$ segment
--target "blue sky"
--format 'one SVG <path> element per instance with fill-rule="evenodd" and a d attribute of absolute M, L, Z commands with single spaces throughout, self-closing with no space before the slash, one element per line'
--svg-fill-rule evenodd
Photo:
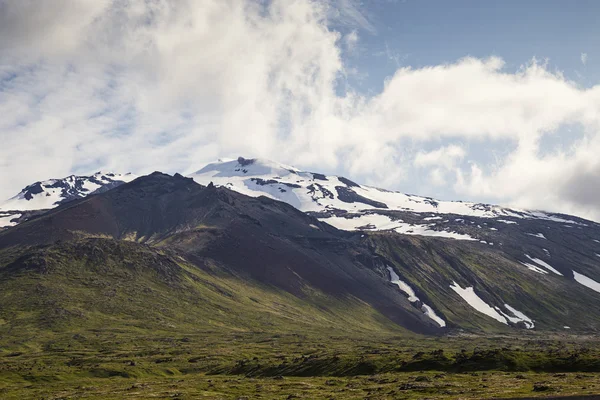
<path fill-rule="evenodd" d="M 200 0 L 64 0 L 48 2 L 0 0 L 0 141 L 0 198 L 9 197 L 34 180 L 105 170 L 143 174 L 156 170 L 189 173 L 220 157 L 263 157 L 315 171 L 341 174 L 366 184 L 446 199 L 462 199 L 565 212 L 600 220 L 600 159 L 600 58 L 596 50 L 600 28 L 595 22 L 600 6 L 599 2 L 518 1 Z"/>
<path fill-rule="evenodd" d="M 369 25 L 344 23 L 334 26 L 342 32 L 356 30 L 360 35 L 358 50 L 344 55 L 348 64 L 367 76 L 352 81 L 353 86 L 367 93 L 380 92 L 386 77 L 394 73 L 397 68 L 409 66 L 415 68 L 453 62 L 466 56 L 483 58 L 495 55 L 503 58 L 506 63 L 506 68 L 515 70 L 535 57 L 541 61 L 547 60 L 549 68 L 563 72 L 567 78 L 587 87 L 593 86 L 600 77 L 600 57 L 594 54 L 600 32 L 597 20 L 600 10 L 600 3 L 593 1 L 578 1 L 568 5 L 563 1 L 504 1 L 498 2 L 413 0 L 399 1 L 382 1 L 362 2 L 362 10 L 368 19 Z"/>
<path fill-rule="evenodd" d="M 552 66 L 564 71 L 569 77 L 589 86 L 597 76 L 598 57 L 589 57 L 597 47 L 597 40 L 600 30 L 597 21 L 600 5 L 597 1 L 579 1 L 568 4 L 563 1 L 501 1 L 497 2 L 457 1 L 393 1 L 363 2 L 371 27 L 361 27 L 361 43 L 364 50 L 355 64 L 369 70 L 373 79 L 368 81 L 368 86 L 381 84 L 383 77 L 392 74 L 397 66 L 394 61 L 374 65 L 371 57 L 388 52 L 398 58 L 399 64 L 417 67 L 452 62 L 469 55 L 476 57 L 501 56 L 506 62 L 508 68 L 517 68 L 532 58 L 549 59 Z M 582 66 L 581 53 L 588 53 L 587 66 Z M 589 79 L 579 79 L 578 73 L 585 73 Z"/>

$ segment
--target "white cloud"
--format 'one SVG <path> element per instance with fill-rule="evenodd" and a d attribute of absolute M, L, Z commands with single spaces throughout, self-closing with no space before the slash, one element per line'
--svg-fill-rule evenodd
<path fill-rule="evenodd" d="M 347 74 L 340 54 L 350 39 L 330 29 L 331 18 L 342 18 L 368 28 L 355 1 L 274 0 L 268 3 L 245 0 L 57 1 L 50 7 L 31 0 L 0 3 L 0 116 L 0 198 L 8 197 L 35 180 L 102 168 L 143 173 L 155 170 L 190 172 L 221 156 L 262 156 L 314 170 L 336 171 L 374 185 L 399 189 L 409 184 L 414 167 L 422 169 L 430 176 L 431 184 L 451 187 L 460 195 L 599 216 L 600 208 L 591 200 L 590 186 L 598 187 L 600 172 L 596 154 L 600 151 L 600 86 L 582 88 L 534 60 L 516 71 L 506 70 L 501 58 L 467 58 L 448 64 L 420 68 L 400 67 L 377 96 L 366 97 L 350 90 L 340 96 L 335 87 Z M 461 159 L 478 159 L 467 151 L 470 143 L 490 143 L 491 147 L 511 142 L 518 149 L 492 165 L 481 160 L 472 163 L 470 171 L 461 169 Z M 583 126 L 584 139 L 549 153 L 541 152 L 540 140 L 566 124 Z M 408 148 L 424 146 L 439 150 L 413 153 Z M 448 144 L 457 140 L 467 145 L 463 148 Z"/>
<path fill-rule="evenodd" d="M 414 163 L 416 167 L 423 167 L 442 166 L 449 169 L 455 166 L 457 161 L 461 160 L 465 157 L 466 153 L 464 149 L 457 145 L 450 145 L 428 152 L 421 151 L 415 156 Z"/>
<path fill-rule="evenodd" d="M 588 56 L 588 54 L 586 53 L 581 53 L 580 58 L 582 64 L 585 65 L 587 64 Z"/>
<path fill-rule="evenodd" d="M 4 116 L 0 136 L 6 145 L 0 149 L 3 198 L 10 195 L 26 182 L 39 179 L 40 175 L 59 176 L 97 164 L 109 168 L 148 171 L 156 169 L 179 170 L 197 167 L 223 153 L 274 156 L 283 143 L 293 144 L 294 138 L 289 132 L 319 108 L 324 115 L 335 106 L 334 82 L 342 72 L 338 46 L 339 35 L 326 29 L 326 9 L 308 1 L 274 1 L 266 10 L 256 3 L 241 1 L 153 1 L 134 0 L 126 3 L 114 1 L 107 7 L 98 7 L 95 2 L 80 3 L 80 8 L 71 8 L 72 0 L 55 3 L 53 11 L 39 10 L 34 22 L 29 20 L 33 2 L 5 2 L 6 13 L 15 19 L 12 25 L 1 24 L 4 38 L 16 37 L 16 43 L 1 41 L 2 87 L 0 110 Z M 66 45 L 59 39 L 68 35 L 70 42 Z M 40 29 L 35 22 L 42 21 L 46 28 Z"/>
<path fill-rule="evenodd" d="M 459 170 L 456 185 L 457 192 L 470 196 L 484 196 L 525 208 L 548 209 L 581 216 L 600 221 L 600 210 L 598 206 L 598 198 L 600 198 L 600 162 L 597 156 L 600 151 L 600 139 L 597 126 L 593 132 L 587 135 L 568 149 L 559 149 L 552 153 L 541 156 L 537 153 L 537 148 L 522 148 L 511 154 L 495 169 L 486 174 L 480 165 L 473 164 L 470 171 L 465 173 Z"/>
<path fill-rule="evenodd" d="M 448 176 L 448 172 L 452 170 L 457 164 L 460 161 L 465 157 L 466 153 L 462 147 L 457 145 L 448 145 L 429 152 L 419 151 L 414 158 L 414 166 L 418 168 L 425 168 L 429 169 L 428 178 L 431 185 L 437 187 L 447 185 L 449 181 Z"/>
<path fill-rule="evenodd" d="M 437 187 L 444 186 L 448 184 L 447 173 L 447 171 L 443 169 L 438 167 L 435 167 L 431 169 L 430 168 L 428 176 L 429 182 L 432 186 Z"/>
<path fill-rule="evenodd" d="M 110 0 L 54 0 L 50 2 L 42 2 L 34 0 L 20 0 L 16 2 L 0 2 L 0 47 L 5 51 L 9 50 L 15 53 L 27 56 L 32 53 L 40 53 L 54 56 L 66 54 L 82 49 L 81 45 L 85 42 L 87 33 L 94 22 L 94 19 L 105 12 L 110 4 Z"/>

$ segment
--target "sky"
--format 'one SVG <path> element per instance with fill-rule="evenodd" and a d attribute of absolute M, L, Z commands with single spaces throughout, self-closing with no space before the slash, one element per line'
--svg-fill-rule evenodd
<path fill-rule="evenodd" d="M 34 181 L 102 170 L 143 174 L 155 171 L 191 173 L 220 158 L 261 157 L 317 172 L 343 175 L 364 184 L 449 200 L 467 200 L 567 213 L 600 221 L 600 25 L 596 23 L 600 1 L 532 1 L 334 0 L 55 0 L 51 2 L 0 0 L 0 198 L 9 198 Z"/>

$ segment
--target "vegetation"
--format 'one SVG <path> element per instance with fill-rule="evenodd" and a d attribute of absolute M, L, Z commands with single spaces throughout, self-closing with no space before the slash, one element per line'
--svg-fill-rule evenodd
<path fill-rule="evenodd" d="M 517 336 L 477 336 L 461 332 L 449 337 L 427 337 L 409 333 L 357 299 L 329 297 L 313 288 L 302 299 L 274 288 L 245 280 L 210 262 L 200 268 L 164 248 L 157 249 L 137 243 L 101 238 L 89 238 L 40 247 L 4 249 L 0 255 L 0 397 L 4 399 L 49 398 L 208 398 L 212 399 L 353 398 L 457 398 L 538 396 L 599 393 L 600 385 L 596 382 L 600 371 L 600 339 L 592 336 L 543 335 L 524 331 Z"/>
<path fill-rule="evenodd" d="M 180 332 L 176 330 L 157 332 L 150 336 L 131 330 L 105 328 L 36 339 L 38 350 L 13 351 L 4 345 L 0 357 L 0 397 L 5 398 L 195 398 L 226 399 L 253 398 L 273 399 L 290 398 L 341 398 L 348 399 L 381 398 L 474 398 L 596 394 L 600 391 L 598 380 L 598 340 L 565 337 L 548 339 L 486 338 L 461 337 L 439 339 L 372 336 L 333 336 L 324 332 L 320 335 L 272 334 L 261 332 L 226 333 L 222 331 Z M 500 342 L 507 347 L 498 348 Z"/>

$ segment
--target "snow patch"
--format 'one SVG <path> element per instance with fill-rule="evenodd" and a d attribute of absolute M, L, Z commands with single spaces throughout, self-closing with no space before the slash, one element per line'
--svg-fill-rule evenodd
<path fill-rule="evenodd" d="M 12 214 L 4 215 L 0 214 L 0 228 L 12 226 L 15 226 L 16 224 L 15 222 L 11 222 L 11 220 L 18 218 L 19 218 L 23 215 L 21 214 Z"/>
<path fill-rule="evenodd" d="M 413 289 L 405 282 L 401 280 L 397 274 L 392 268 L 388 266 L 387 268 L 390 274 L 390 282 L 397 285 L 401 291 L 405 293 L 408 297 L 408 299 L 412 304 L 420 300 L 416 295 Z M 421 307 L 421 311 L 428 317 L 437 323 L 441 327 L 445 327 L 446 323 L 443 319 L 439 317 L 431 307 L 424 303 L 422 303 Z"/>
<path fill-rule="evenodd" d="M 446 326 L 446 322 L 436 314 L 434 310 L 429 306 L 428 305 L 423 303 L 421 310 L 423 311 L 423 313 L 431 319 L 435 321 L 440 327 L 444 327 Z"/>
<path fill-rule="evenodd" d="M 508 314 L 503 312 L 498 308 L 496 307 L 510 322 L 514 323 L 523 322 L 528 330 L 534 328 L 534 321 L 523 313 L 514 308 L 507 304 L 504 304 L 505 308 L 513 314 L 513 316 L 509 316 Z"/>
<path fill-rule="evenodd" d="M 449 231 L 438 231 L 431 229 L 429 225 L 422 225 L 405 223 L 401 220 L 394 220 L 386 215 L 370 213 L 360 214 L 342 216 L 334 216 L 326 218 L 320 218 L 320 221 L 325 222 L 339 229 L 346 230 L 394 230 L 399 233 L 411 235 L 416 235 L 436 237 L 449 238 L 459 240 L 478 240 L 468 235 Z"/>
<path fill-rule="evenodd" d="M 387 216 L 379 214 L 358 214 L 344 217 L 334 216 L 327 218 L 320 218 L 320 221 L 325 222 L 339 229 L 346 230 L 391 230 L 403 225 L 403 220 L 394 220 Z"/>
<path fill-rule="evenodd" d="M 454 291 L 473 308 L 479 312 L 484 314 L 502 323 L 507 325 L 508 323 L 505 317 L 498 313 L 494 308 L 489 305 L 477 295 L 474 291 L 473 287 L 462 288 L 454 281 L 449 287 Z"/>
<path fill-rule="evenodd" d="M 501 219 L 497 219 L 496 221 L 501 222 L 507 224 L 518 224 L 518 223 L 514 221 Z"/>
<path fill-rule="evenodd" d="M 574 277 L 575 280 L 579 283 L 599 293 L 600 293 L 600 283 L 599 283 L 592 279 L 582 274 L 575 271 L 573 271 Z"/>
<path fill-rule="evenodd" d="M 397 285 L 401 291 L 408 295 L 408 301 L 413 302 L 419 301 L 419 299 L 416 295 L 413 289 L 408 284 L 401 280 L 397 274 L 392 268 L 388 266 L 387 268 L 390 274 L 390 282 Z"/>
<path fill-rule="evenodd" d="M 545 268 L 558 275 L 563 276 L 563 274 L 542 260 L 537 258 L 532 257 L 526 254 L 525 255 L 525 256 L 535 263 Z"/>
<path fill-rule="evenodd" d="M 542 250 L 545 252 L 548 257 L 551 257 L 550 253 L 547 249 L 543 248 Z"/>
<path fill-rule="evenodd" d="M 456 232 L 448 231 L 437 231 L 429 229 L 429 227 L 425 225 L 416 225 L 404 223 L 395 229 L 396 232 L 404 234 L 427 236 L 437 237 L 448 238 L 459 240 L 475 241 L 478 240 L 469 235 Z"/>
<path fill-rule="evenodd" d="M 524 262 L 520 262 L 520 263 L 528 268 L 528 269 L 541 274 L 548 274 L 548 272 L 537 266 L 529 263 Z"/>
<path fill-rule="evenodd" d="M 520 263 L 528 268 L 528 269 L 541 274 L 548 274 L 548 272 L 537 266 L 529 263 L 524 262 L 520 262 Z"/>
<path fill-rule="evenodd" d="M 530 233 L 527 233 L 527 235 L 540 238 L 542 239 L 546 239 L 547 241 L 547 239 L 544 235 L 543 233 L 538 233 L 534 234 Z"/>
<path fill-rule="evenodd" d="M 568 224 L 579 225 L 588 226 L 585 224 L 579 223 L 575 221 L 562 218 L 544 212 L 538 211 L 529 211 L 528 213 L 535 218 L 537 218 L 555 222 L 565 223 Z"/>

